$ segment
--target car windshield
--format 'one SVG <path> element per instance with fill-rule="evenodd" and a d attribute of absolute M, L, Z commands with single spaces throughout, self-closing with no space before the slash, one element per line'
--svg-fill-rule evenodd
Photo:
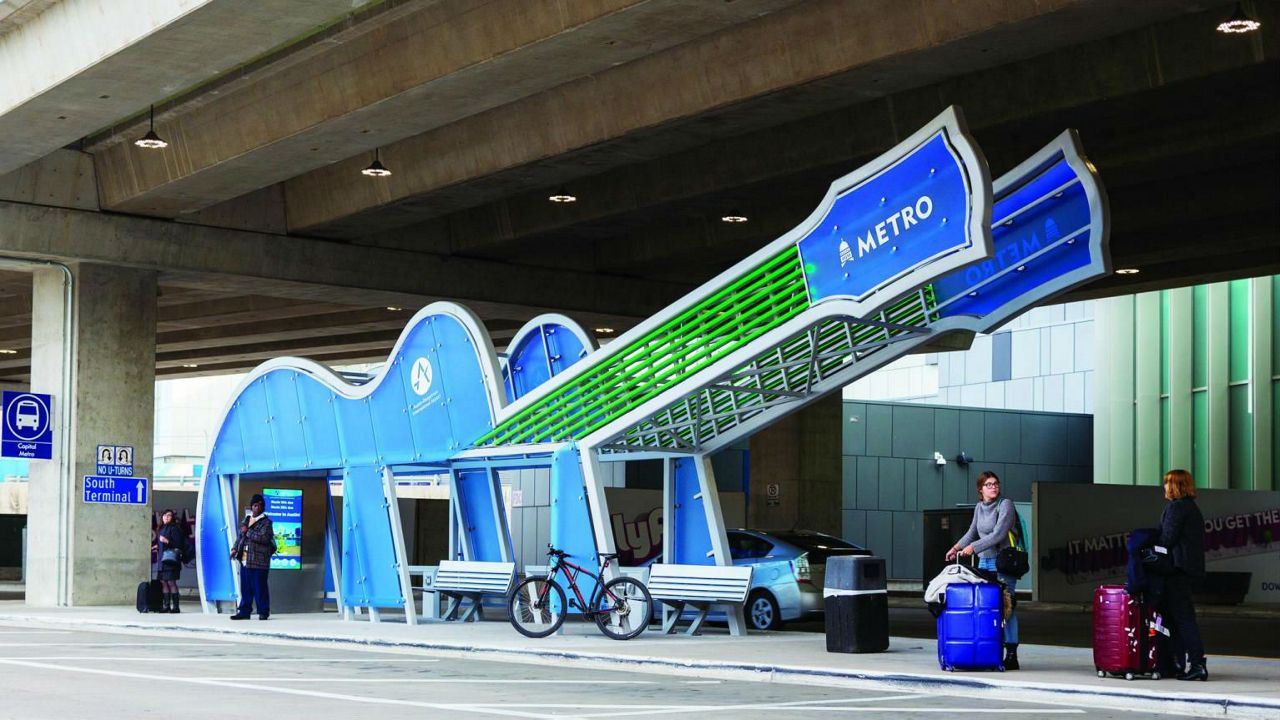
<path fill-rule="evenodd" d="M 818 533 L 782 532 L 774 532 L 770 535 L 799 548 L 807 552 L 810 564 L 825 564 L 827 558 L 833 555 L 857 555 L 870 554 L 866 549 L 836 537 Z"/>

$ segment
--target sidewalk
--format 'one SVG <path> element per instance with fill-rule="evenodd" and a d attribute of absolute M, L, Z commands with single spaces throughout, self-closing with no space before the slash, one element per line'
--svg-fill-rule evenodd
<path fill-rule="evenodd" d="M 888 653 L 860 655 L 826 653 L 824 636 L 811 633 L 756 633 L 737 639 L 714 627 L 700 637 L 664 636 L 652 630 L 632 641 L 618 642 L 602 637 L 593 625 L 570 623 L 563 634 L 540 640 L 525 639 L 504 621 L 463 624 L 431 622 L 409 627 L 399 615 L 375 624 L 363 619 L 343 623 L 336 614 L 277 615 L 268 621 L 230 622 L 226 617 L 189 612 L 178 615 L 141 615 L 129 607 L 50 609 L 29 608 L 17 601 L 0 602 L 0 624 L 171 635 L 197 635 L 225 640 L 248 639 L 341 644 L 354 650 L 373 648 L 447 656 L 468 655 L 515 662 L 544 663 L 549 659 L 570 665 L 676 674 L 686 678 L 710 678 L 903 690 L 1057 703 L 1086 707 L 1152 711 L 1208 717 L 1280 718 L 1280 660 L 1214 656 L 1208 661 L 1212 679 L 1205 684 L 1095 677 L 1090 649 L 1021 645 L 1019 655 L 1025 670 L 1003 673 L 988 672 L 948 673 L 938 669 L 935 644 L 929 640 L 893 637 Z"/>

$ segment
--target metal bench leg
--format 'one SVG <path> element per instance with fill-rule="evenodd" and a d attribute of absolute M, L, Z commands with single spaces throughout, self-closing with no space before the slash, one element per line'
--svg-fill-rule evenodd
<path fill-rule="evenodd" d="M 731 636 L 747 636 L 743 604 L 739 603 L 731 603 L 721 606 L 725 609 L 728 626 Z"/>
<path fill-rule="evenodd" d="M 685 632 L 686 635 L 695 636 L 700 634 L 701 627 L 707 616 L 710 605 L 706 603 L 690 603 L 697 611 L 696 615 Z"/>
<path fill-rule="evenodd" d="M 443 614 L 443 619 L 447 621 L 453 621 L 457 619 L 457 613 L 460 607 L 462 600 L 461 596 L 450 593 L 443 593 L 448 599 L 445 612 Z"/>
<path fill-rule="evenodd" d="M 673 634 L 685 604 L 682 602 L 676 602 L 662 601 L 664 605 L 670 608 L 671 612 L 665 617 L 662 630 L 663 634 Z"/>
<path fill-rule="evenodd" d="M 478 617 L 481 606 L 481 595 L 470 596 L 471 604 L 461 616 L 459 620 L 463 622 L 477 621 L 481 618 Z M 459 605 L 462 605 L 460 600 Z"/>

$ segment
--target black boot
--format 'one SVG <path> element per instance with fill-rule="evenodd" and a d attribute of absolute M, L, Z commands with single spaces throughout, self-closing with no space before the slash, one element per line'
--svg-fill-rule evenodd
<path fill-rule="evenodd" d="M 171 598 L 170 613 L 180 613 L 179 602 L 179 596 L 177 592 L 171 594 Z"/>
<path fill-rule="evenodd" d="M 1007 644 L 1003 665 L 1005 670 L 1019 670 L 1020 667 L 1017 655 L 1017 643 Z"/>
<path fill-rule="evenodd" d="M 170 596 L 167 592 L 162 595 L 162 605 L 159 611 L 161 613 L 170 613 Z"/>
<path fill-rule="evenodd" d="M 1202 659 L 1198 661 L 1190 661 L 1188 670 L 1178 676 L 1178 680 L 1197 681 L 1207 681 L 1209 674 L 1207 673 L 1206 660 Z"/>

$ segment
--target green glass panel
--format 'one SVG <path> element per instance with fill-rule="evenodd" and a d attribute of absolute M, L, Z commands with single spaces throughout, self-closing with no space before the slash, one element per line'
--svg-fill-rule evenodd
<path fill-rule="evenodd" d="M 1229 283 L 1229 355 L 1228 359 L 1229 375 L 1228 382 L 1248 381 L 1249 377 L 1250 288 L 1250 280 L 1236 280 Z"/>
<path fill-rule="evenodd" d="M 1274 381 L 1272 385 L 1272 459 L 1271 490 L 1280 491 L 1280 381 Z M 1280 358 L 1280 354 L 1275 357 Z"/>
<path fill-rule="evenodd" d="M 631 410 L 802 312 L 808 305 L 798 255 L 793 246 L 768 259 L 719 290 L 636 339 L 568 383 L 529 406 L 480 439 L 480 444 L 559 441 L 582 437 Z"/>
<path fill-rule="evenodd" d="M 1252 489 L 1252 441 L 1253 420 L 1249 404 L 1249 385 L 1237 385 L 1229 387 L 1229 418 L 1228 437 L 1229 457 L 1228 461 L 1229 485 L 1230 489 Z"/>
<path fill-rule="evenodd" d="M 1207 286 L 1200 285 L 1193 288 L 1192 305 L 1192 388 L 1203 388 L 1207 386 L 1207 313 L 1208 307 Z"/>
<path fill-rule="evenodd" d="M 1167 470 L 1171 467 L 1172 457 L 1170 443 L 1170 433 L 1171 415 L 1170 402 L 1169 398 L 1165 397 L 1160 399 L 1160 467 Z"/>
<path fill-rule="evenodd" d="M 1207 487 L 1209 459 L 1208 444 L 1209 433 L 1208 422 L 1208 399 L 1206 390 L 1192 393 L 1192 466 L 1191 471 L 1195 479 L 1197 487 Z"/>
<path fill-rule="evenodd" d="M 1166 397 L 1169 393 L 1169 313 L 1170 303 L 1168 291 L 1160 291 L 1160 355 L 1159 359 L 1160 367 L 1160 393 Z"/>
<path fill-rule="evenodd" d="M 1272 352 L 1271 356 L 1273 373 L 1280 372 L 1280 274 L 1271 277 L 1272 289 L 1272 334 Z M 1280 460 L 1280 456 L 1273 454 L 1273 458 Z"/>

